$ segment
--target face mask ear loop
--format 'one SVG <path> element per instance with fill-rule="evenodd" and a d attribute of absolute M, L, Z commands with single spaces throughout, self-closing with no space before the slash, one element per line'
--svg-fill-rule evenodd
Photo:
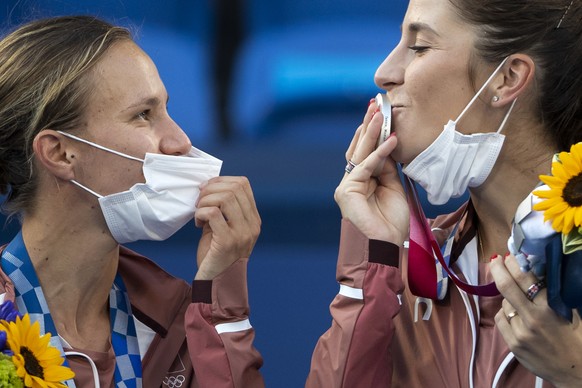
<path fill-rule="evenodd" d="M 86 140 L 78 137 L 69 133 L 58 130 L 57 132 L 65 136 L 89 145 L 102 150 L 121 156 L 125 158 L 138 161 L 144 164 L 144 160 L 139 158 L 128 155 L 118 151 L 113 150 L 95 143 Z"/>
<path fill-rule="evenodd" d="M 510 114 L 512 111 L 517 101 L 517 97 L 512 103 L 501 124 L 497 132 L 498 135 L 502 130 L 504 127 L 506 123 L 509 118 Z"/>
<path fill-rule="evenodd" d="M 70 182 L 74 184 L 84 190 L 92 194 L 98 198 L 102 198 L 103 196 L 90 189 L 85 186 L 74 180 L 70 180 Z"/>
<path fill-rule="evenodd" d="M 509 57 L 506 57 L 498 66 L 488 79 L 485 82 L 475 95 L 466 106 L 459 116 L 457 118 L 455 121 L 456 124 L 471 106 L 498 72 L 505 63 Z"/>

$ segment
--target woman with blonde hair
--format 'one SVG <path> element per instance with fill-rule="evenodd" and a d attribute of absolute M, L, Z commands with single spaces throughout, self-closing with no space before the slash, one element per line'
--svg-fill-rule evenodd
<path fill-rule="evenodd" d="M 246 282 L 246 264 L 260 231 L 260 219 L 247 178 L 219 176 L 221 161 L 192 146 L 187 136 L 167 113 L 168 95 L 152 61 L 133 41 L 128 31 L 89 16 L 67 16 L 34 21 L 20 27 L 0 40 L 0 193 L 7 194 L 6 210 L 21 219 L 22 230 L 2 251 L 2 299 L 14 301 L 19 311 L 40 323 L 41 333 L 52 333 L 51 344 L 59 350 L 76 376 L 68 386 L 143 387 L 260 387 L 264 385 L 259 370 L 263 360 L 253 346 L 254 332 L 250 324 Z M 169 275 L 152 262 L 119 244 L 140 240 L 165 240 L 192 219 L 203 230 L 197 253 L 198 270 L 192 285 Z M 37 357 L 28 354 L 26 372 L 43 379 Z"/>

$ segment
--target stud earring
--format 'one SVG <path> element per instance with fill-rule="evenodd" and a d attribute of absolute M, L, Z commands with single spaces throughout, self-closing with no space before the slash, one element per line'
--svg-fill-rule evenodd
<path fill-rule="evenodd" d="M 499 96 L 493 96 L 492 101 L 494 102 L 498 102 L 500 100 Z"/>

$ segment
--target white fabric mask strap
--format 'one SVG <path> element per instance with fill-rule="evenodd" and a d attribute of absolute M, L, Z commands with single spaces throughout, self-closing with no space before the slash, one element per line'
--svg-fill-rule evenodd
<path fill-rule="evenodd" d="M 512 102 L 512 103 L 501 124 L 497 132 L 498 133 L 500 133 L 505 125 L 509 117 L 511 112 L 516 104 L 517 98 Z"/>
<path fill-rule="evenodd" d="M 102 198 L 103 196 L 85 186 L 81 184 L 75 180 L 70 180 L 70 182 L 74 184 L 84 190 L 92 194 L 98 198 Z"/>
<path fill-rule="evenodd" d="M 485 82 L 475 95 L 470 101 L 455 121 L 456 124 L 471 106 L 474 102 L 480 95 L 487 86 L 498 72 L 505 63 L 507 61 L 508 57 L 506 57 L 499 65 L 491 75 Z"/>
<path fill-rule="evenodd" d="M 89 141 L 78 137 L 69 133 L 58 130 L 57 132 L 65 136 L 92 146 L 99 149 L 118 155 L 128 159 L 135 160 L 143 163 L 145 161 L 144 160 L 136 157 L 125 154 L 121 152 L 117 151 L 111 149 L 100 145 Z"/>

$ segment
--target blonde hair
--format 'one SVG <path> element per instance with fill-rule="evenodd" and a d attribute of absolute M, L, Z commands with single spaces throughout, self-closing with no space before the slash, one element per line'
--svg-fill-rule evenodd
<path fill-rule="evenodd" d="M 40 131 L 47 128 L 64 131 L 82 127 L 84 123 L 83 113 L 92 84 L 91 70 L 109 48 L 117 42 L 132 40 L 131 34 L 127 29 L 115 26 L 90 16 L 66 16 L 39 20 L 23 25 L 0 41 L 0 194 L 8 194 L 3 208 L 11 215 L 30 209 L 36 192 L 37 182 L 33 160 L 32 142 Z"/>

